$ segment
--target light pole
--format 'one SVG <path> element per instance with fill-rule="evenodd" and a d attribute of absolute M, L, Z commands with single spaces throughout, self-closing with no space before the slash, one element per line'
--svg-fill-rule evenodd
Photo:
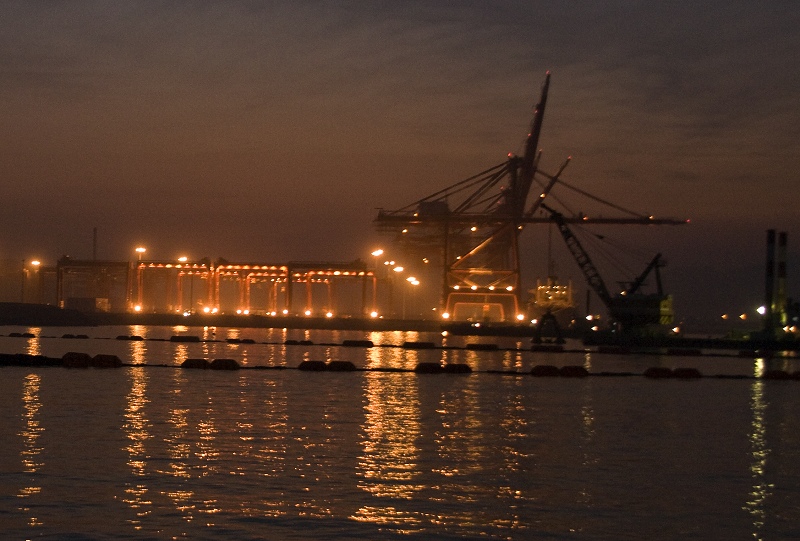
<path fill-rule="evenodd" d="M 372 309 L 370 314 L 372 318 L 378 316 L 377 303 L 377 294 L 378 272 L 378 258 L 384 253 L 384 249 L 377 249 L 370 253 L 374 259 L 373 284 L 372 285 Z"/>
<path fill-rule="evenodd" d="M 33 298 L 35 303 L 41 303 L 41 289 L 38 278 L 39 278 L 39 268 L 42 263 L 38 260 L 32 260 L 31 263 L 34 269 L 34 294 Z"/>
<path fill-rule="evenodd" d="M 402 319 L 406 320 L 406 289 L 408 288 L 403 288 L 402 303 Z M 418 286 L 420 282 L 415 276 L 410 276 L 405 279 L 410 285 L 414 287 Z"/>
<path fill-rule="evenodd" d="M 145 247 L 139 246 L 134 249 L 137 254 L 137 260 L 138 262 L 136 270 L 137 290 L 137 302 L 133 308 L 136 313 L 143 309 L 143 271 L 141 263 L 143 255 L 147 251 Z"/>
<path fill-rule="evenodd" d="M 181 312 L 183 312 L 183 305 L 184 301 L 183 292 L 183 280 L 182 273 L 190 278 L 190 290 L 191 288 L 191 276 L 188 271 L 181 271 L 180 267 L 188 261 L 188 256 L 181 256 L 176 260 L 182 265 L 177 265 L 178 269 L 177 282 L 177 293 L 178 301 L 177 303 L 179 307 Z M 191 309 L 191 303 L 190 305 L 190 311 Z"/>
<path fill-rule="evenodd" d="M 392 317 L 396 317 L 397 313 L 395 302 L 395 291 L 396 287 L 395 282 L 396 279 L 395 276 L 404 271 L 404 267 L 400 266 L 393 266 L 392 271 L 397 274 L 389 274 L 387 278 L 389 287 L 389 303 Z M 391 266 L 395 265 L 395 261 L 387 261 L 388 265 Z"/>

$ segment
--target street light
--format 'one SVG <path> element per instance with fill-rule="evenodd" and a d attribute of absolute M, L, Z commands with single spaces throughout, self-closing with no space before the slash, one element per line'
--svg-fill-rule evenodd
<path fill-rule="evenodd" d="M 406 288 L 403 288 L 402 303 L 402 319 L 406 320 Z M 406 277 L 406 280 L 411 286 L 418 286 L 420 283 L 417 278 L 413 276 Z"/>
<path fill-rule="evenodd" d="M 378 258 L 384 253 L 384 249 L 377 249 L 371 252 L 374 259 L 374 268 L 372 280 L 372 309 L 370 313 L 371 317 L 377 317 L 377 297 L 378 275 Z"/>
<path fill-rule="evenodd" d="M 190 312 L 193 312 L 193 291 L 194 275 L 190 270 L 185 273 L 189 280 L 190 290 L 190 300 L 189 304 L 190 308 Z M 182 308 L 183 304 L 183 298 L 182 279 L 181 272 L 178 273 L 179 295 L 179 304 Z M 187 256 L 180 256 L 177 260 L 181 263 L 185 263 L 189 260 Z M 180 269 L 181 265 L 180 265 L 175 266 Z M 241 313 L 238 310 L 237 313 Z"/>
<path fill-rule="evenodd" d="M 135 248 L 135 252 L 136 252 L 138 257 L 138 261 L 141 261 L 144 253 L 147 251 L 145 247 L 141 246 Z"/>
<path fill-rule="evenodd" d="M 23 258 L 22 262 L 21 281 L 20 298 L 20 302 L 23 303 L 25 302 L 25 286 L 28 276 L 29 271 L 26 265 L 26 262 Z M 33 260 L 29 262 L 34 268 L 36 272 L 41 263 L 39 260 Z"/>

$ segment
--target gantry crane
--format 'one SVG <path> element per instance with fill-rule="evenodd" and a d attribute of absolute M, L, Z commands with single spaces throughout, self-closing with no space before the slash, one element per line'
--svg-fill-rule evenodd
<path fill-rule="evenodd" d="M 521 279 L 519 237 L 526 224 L 552 222 L 553 215 L 541 212 L 541 205 L 558 184 L 623 213 L 618 217 L 594 217 L 583 214 L 559 215 L 563 223 L 674 225 L 687 222 L 670 218 L 657 219 L 652 216 L 629 211 L 568 184 L 559 178 L 571 159 L 566 160 L 555 174 L 549 174 L 538 168 L 541 156 L 538 146 L 550 81 L 549 71 L 545 78 L 521 157 L 509 153 L 506 161 L 427 196 L 397 210 L 379 210 L 375 223 L 380 231 L 395 233 L 402 244 L 437 248 L 441 255 L 442 267 L 441 312 L 443 317 L 453 320 L 478 319 L 511 322 L 522 318 Z M 539 194 L 530 204 L 527 199 L 534 184 L 540 188 Z"/>

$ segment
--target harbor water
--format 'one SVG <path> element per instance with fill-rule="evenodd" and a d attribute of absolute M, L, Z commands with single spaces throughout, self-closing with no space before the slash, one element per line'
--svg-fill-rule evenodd
<path fill-rule="evenodd" d="M 793 358 L 764 359 L 724 355 L 601 354 L 569 343 L 566 352 L 531 351 L 527 338 L 458 337 L 419 333 L 129 326 L 65 329 L 0 327 L 0 352 L 60 356 L 69 351 L 117 355 L 127 366 L 110 370 L 12 366 L 0 368 L 0 532 L 4 539 L 772 539 L 800 538 L 800 382 L 759 378 L 767 369 L 800 370 L 800 361 Z M 705 377 L 690 380 L 645 378 L 640 375 L 652 366 L 697 368 Z M 180 369 L 187 358 L 231 358 L 246 369 L 230 371 Z M 365 369 L 352 372 L 307 372 L 294 369 L 304 360 L 343 360 Z M 531 377 L 532 366 L 583 366 L 595 377 Z M 466 374 L 419 374 L 412 370 L 420 362 L 468 364 L 474 372 Z M 345 340 L 370 340 L 376 347 L 343 347 Z M 432 349 L 402 348 L 404 342 L 435 342 Z M 199 342 L 170 341 L 171 336 L 198 336 Z M 464 347 L 477 342 L 499 346 L 485 350 Z"/>

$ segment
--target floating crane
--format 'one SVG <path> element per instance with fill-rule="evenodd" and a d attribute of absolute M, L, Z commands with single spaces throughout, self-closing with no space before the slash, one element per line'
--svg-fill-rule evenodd
<path fill-rule="evenodd" d="M 397 210 L 379 210 L 375 223 L 379 231 L 394 233 L 398 242 L 411 250 L 435 250 L 439 252 L 442 264 L 440 312 L 443 318 L 453 321 L 477 320 L 484 321 L 515 322 L 525 319 L 520 307 L 524 305 L 521 298 L 520 235 L 526 224 L 549 223 L 554 219 L 541 211 L 541 206 L 558 184 L 623 213 L 617 217 L 588 216 L 582 213 L 569 215 L 559 214 L 562 223 L 670 225 L 683 224 L 687 221 L 668 218 L 658 219 L 650 215 L 629 211 L 568 184 L 559 178 L 571 160 L 567 158 L 554 175 L 540 170 L 541 152 L 538 147 L 551 77 L 547 72 L 525 144 L 523 157 L 509 154 L 506 161 L 418 200 Z M 534 185 L 540 187 L 539 196 L 529 203 L 529 194 Z"/>
<path fill-rule="evenodd" d="M 641 274 L 634 279 L 626 288 L 616 295 L 611 294 L 602 277 L 577 237 L 573 234 L 562 214 L 542 203 L 542 208 L 549 212 L 570 251 L 585 277 L 587 283 L 606 307 L 612 321 L 623 330 L 655 325 L 668 325 L 673 324 L 672 297 L 664 294 L 659 268 L 664 265 L 660 253 L 653 258 Z M 655 273 L 657 288 L 656 294 L 641 294 L 640 289 L 651 272 Z"/>

